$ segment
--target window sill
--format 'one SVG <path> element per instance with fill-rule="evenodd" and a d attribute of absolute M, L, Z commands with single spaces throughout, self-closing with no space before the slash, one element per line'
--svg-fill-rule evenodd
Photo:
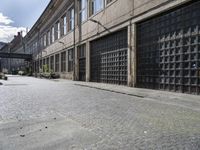
<path fill-rule="evenodd" d="M 114 0 L 108 4 L 106 4 L 104 8 L 98 11 L 94 14 L 88 17 L 88 19 L 81 23 L 81 25 L 88 21 L 103 11 L 105 11 L 105 9 L 106 9 L 118 1 L 119 0 Z"/>
<path fill-rule="evenodd" d="M 98 11 L 94 14 L 92 14 L 92 15 L 88 17 L 88 21 L 89 20 L 94 17 L 100 13 L 105 10 L 105 6 L 104 8 Z"/>

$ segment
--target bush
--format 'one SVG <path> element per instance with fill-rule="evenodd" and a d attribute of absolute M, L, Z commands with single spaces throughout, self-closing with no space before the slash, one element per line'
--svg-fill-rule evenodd
<path fill-rule="evenodd" d="M 56 79 L 60 77 L 59 74 L 56 74 L 52 72 L 47 72 L 43 73 L 40 73 L 40 77 L 43 78 L 41 77 L 51 79 Z"/>
<path fill-rule="evenodd" d="M 6 77 L 4 73 L 0 73 L 0 79 L 4 80 L 8 80 L 8 78 L 7 75 Z"/>
<path fill-rule="evenodd" d="M 18 70 L 18 75 L 24 75 L 24 71 L 20 70 L 19 72 Z"/>

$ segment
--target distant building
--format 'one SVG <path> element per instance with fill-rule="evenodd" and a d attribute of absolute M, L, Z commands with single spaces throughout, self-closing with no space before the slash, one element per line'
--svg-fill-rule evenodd
<path fill-rule="evenodd" d="M 0 51 L 1 49 L 6 43 L 2 42 L 0 42 Z"/>
<path fill-rule="evenodd" d="M 5 72 L 11 73 L 16 72 L 16 73 L 20 70 L 24 70 L 26 65 L 26 62 L 24 60 L 20 59 L 13 59 L 5 58 L 1 58 L 1 69 L 4 73 Z M 1 49 L 1 52 L 8 53 L 24 53 L 24 50 L 22 42 L 23 38 L 21 33 L 19 31 L 18 34 L 14 36 L 13 40 L 9 43 L 5 44 Z"/>
<path fill-rule="evenodd" d="M 34 59 L 33 68 L 36 74 L 42 69 L 43 65 L 47 64 L 51 70 L 59 74 L 63 78 L 85 81 L 99 82 L 124 85 L 146 88 L 200 94 L 200 88 L 199 70 L 200 66 L 199 48 L 200 40 L 200 2 L 189 0 L 96 0 L 51 0 L 48 6 L 24 39 L 26 52 L 32 54 Z"/>
<path fill-rule="evenodd" d="M 0 42 L 0 53 L 2 51 L 1 48 L 5 46 L 6 43 L 2 42 Z M 2 61 L 0 57 L 0 72 L 2 71 L 2 62 L 1 61 Z"/>

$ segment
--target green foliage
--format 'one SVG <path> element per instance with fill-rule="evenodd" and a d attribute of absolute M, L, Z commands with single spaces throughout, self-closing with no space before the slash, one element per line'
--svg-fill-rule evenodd
<path fill-rule="evenodd" d="M 43 70 L 46 74 L 47 73 L 51 70 L 49 70 L 49 66 L 46 64 L 47 65 L 43 65 Z"/>

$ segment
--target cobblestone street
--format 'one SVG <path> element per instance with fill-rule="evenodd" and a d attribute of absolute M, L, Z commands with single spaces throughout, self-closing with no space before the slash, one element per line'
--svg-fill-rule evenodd
<path fill-rule="evenodd" d="M 200 150 L 200 98 L 199 96 L 142 89 L 137 89 L 120 86 L 93 83 L 75 82 L 61 79 L 57 80 L 52 80 L 40 79 L 29 77 L 9 76 L 7 81 L 0 81 L 4 84 L 0 86 L 0 150 L 86 150 Z"/>

